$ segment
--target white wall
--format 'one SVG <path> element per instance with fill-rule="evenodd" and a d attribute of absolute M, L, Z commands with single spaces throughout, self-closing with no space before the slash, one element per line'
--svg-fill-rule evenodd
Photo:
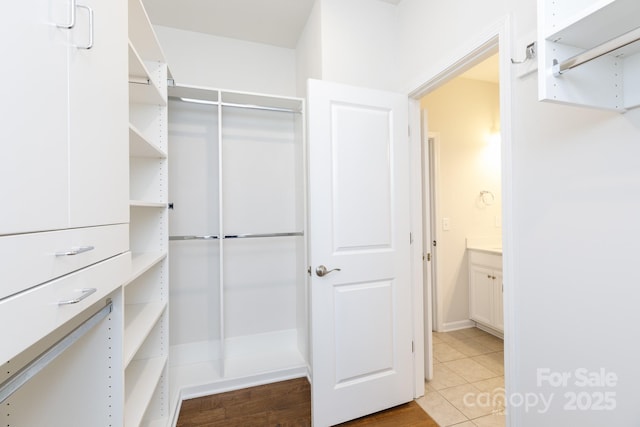
<path fill-rule="evenodd" d="M 296 96 L 296 65 L 295 50 L 198 33 L 160 26 L 155 26 L 155 31 L 166 55 L 169 67 L 177 83 L 233 90 L 288 96 Z"/>
<path fill-rule="evenodd" d="M 513 299 L 509 309 L 512 317 L 507 344 L 510 354 L 507 388 L 512 397 L 554 396 L 551 407 L 543 414 L 541 405 L 533 408 L 511 405 L 508 411 L 511 426 L 569 426 L 636 425 L 640 417 L 637 384 L 640 379 L 640 365 L 637 361 L 635 338 L 640 317 L 636 302 L 640 300 L 640 270 L 633 263 L 640 250 L 640 169 L 636 161 L 640 156 L 640 110 L 623 115 L 581 108 L 537 102 L 536 74 L 522 79 L 513 77 L 512 109 L 513 129 L 511 142 L 512 158 L 511 182 L 513 198 L 502 202 L 512 209 L 511 228 L 513 246 L 510 250 L 513 283 L 505 283 Z M 399 6 L 402 55 L 398 88 L 411 91 L 459 57 L 500 18 L 510 15 L 515 44 L 514 51 L 505 54 L 520 58 L 535 29 L 536 4 L 534 0 L 476 2 L 472 0 L 449 2 L 425 2 L 421 0 L 403 0 Z M 615 392 L 616 411 L 563 410 L 568 398 L 565 393 L 587 393 L 587 399 L 603 391 Z M 593 372 L 602 368 L 617 375 L 616 386 L 605 388 L 578 387 L 575 383 L 575 369 L 580 367 Z M 550 387 L 547 382 L 536 383 L 539 368 L 574 375 L 565 387 Z"/>
<path fill-rule="evenodd" d="M 501 193 L 500 148 L 499 142 L 491 139 L 491 133 L 499 130 L 499 90 L 497 84 L 462 78 L 457 78 L 421 99 L 421 108 L 426 111 L 429 132 L 437 132 L 439 143 L 439 188 L 437 226 L 439 230 L 437 250 L 438 292 L 440 302 L 442 329 L 447 330 L 468 324 L 468 258 L 466 252 L 466 238 L 494 237 L 497 242 L 501 238 L 501 229 L 495 226 L 495 218 L 501 216 Z M 491 191 L 496 198 L 491 206 L 482 204 L 479 192 L 484 190 Z M 450 219 L 450 228 L 447 232 L 441 227 L 444 216 Z"/>
<path fill-rule="evenodd" d="M 322 28 L 322 79 L 359 86 L 391 90 L 394 86 L 397 65 L 396 50 L 397 28 L 396 24 L 398 12 L 395 6 L 385 2 L 368 0 L 317 0 L 321 2 Z"/>
<path fill-rule="evenodd" d="M 297 92 L 297 96 L 304 97 L 306 93 L 307 78 L 322 79 L 322 42 L 321 35 L 322 31 L 321 14 L 321 2 L 317 0 L 314 4 L 309 17 L 302 33 L 298 41 L 296 49 L 296 74 L 297 80 L 296 84 Z"/>
<path fill-rule="evenodd" d="M 512 426 L 634 426 L 640 418 L 639 394 L 640 368 L 636 353 L 637 325 L 640 321 L 640 270 L 634 265 L 640 249 L 640 168 L 636 159 L 640 158 L 640 109 L 625 115 L 538 102 L 535 75 L 521 79 L 514 77 L 510 111 L 512 118 L 511 152 L 511 199 L 502 201 L 511 214 L 512 246 L 509 250 L 512 283 L 506 283 L 511 300 L 507 347 L 508 360 L 507 385 L 510 396 L 554 396 L 549 410 L 510 405 L 508 418 Z M 493 29 L 495 23 L 509 17 L 513 34 L 514 50 L 505 54 L 520 58 L 535 32 L 536 0 L 504 0 L 435 2 L 420 0 L 403 0 L 397 7 L 381 2 L 362 0 L 320 0 L 321 8 L 322 65 L 322 78 L 362 86 L 411 92 L 472 49 L 475 42 Z M 173 30 L 158 28 L 158 34 L 178 82 L 282 94 L 296 92 L 295 60 L 292 52 L 230 41 Z M 602 368 L 617 375 L 617 385 L 610 388 L 580 388 L 570 381 L 566 388 L 537 383 L 538 369 L 574 373 L 578 366 L 594 372 Z M 616 411 L 564 411 L 565 392 L 587 393 L 588 397 L 599 391 L 615 391 Z M 314 64 L 307 73 L 316 74 L 318 61 Z"/>

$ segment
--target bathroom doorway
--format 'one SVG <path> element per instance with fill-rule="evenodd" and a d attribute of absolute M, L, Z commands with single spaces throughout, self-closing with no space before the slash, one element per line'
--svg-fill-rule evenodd
<path fill-rule="evenodd" d="M 495 53 L 421 98 L 424 128 L 428 130 L 422 140 L 425 235 L 423 239 L 425 261 L 432 263 L 424 279 L 432 281 L 432 321 L 434 330 L 444 332 L 475 326 L 468 315 L 469 299 L 466 249 L 470 242 L 485 241 L 492 247 L 500 247 L 502 216 L 500 138 L 500 99 L 498 54 Z"/>

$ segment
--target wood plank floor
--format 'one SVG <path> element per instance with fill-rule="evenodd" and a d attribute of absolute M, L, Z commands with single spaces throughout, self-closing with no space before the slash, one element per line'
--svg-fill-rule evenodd
<path fill-rule="evenodd" d="M 280 427 L 311 426 L 310 386 L 306 378 L 301 378 L 193 399 L 183 401 L 177 424 L 178 427 L 241 427 L 276 426 Z M 414 401 L 410 403 L 339 425 L 343 427 L 373 426 L 386 427 L 439 427 Z"/>

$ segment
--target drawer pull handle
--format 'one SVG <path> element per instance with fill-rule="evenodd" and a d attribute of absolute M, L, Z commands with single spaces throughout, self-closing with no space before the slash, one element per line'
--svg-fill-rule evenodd
<path fill-rule="evenodd" d="M 97 288 L 84 288 L 80 290 L 83 293 L 78 297 L 73 299 L 60 301 L 59 300 L 58 305 L 69 305 L 78 303 L 97 291 Z"/>
<path fill-rule="evenodd" d="M 76 247 L 71 249 L 71 250 L 63 252 L 58 252 L 54 255 L 59 256 L 72 256 L 93 250 L 96 248 L 93 246 L 79 246 L 81 247 Z"/>

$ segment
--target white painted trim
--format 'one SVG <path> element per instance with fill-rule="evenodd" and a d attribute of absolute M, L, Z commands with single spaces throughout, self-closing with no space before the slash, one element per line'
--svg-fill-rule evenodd
<path fill-rule="evenodd" d="M 309 369 L 306 367 L 289 368 L 245 377 L 224 379 L 205 384 L 194 386 L 188 386 L 182 387 L 178 393 L 176 402 L 170 402 L 170 410 L 171 426 L 176 427 L 177 421 L 181 406 L 183 400 L 201 397 L 216 394 L 272 383 L 306 377 L 310 383 Z"/>
<path fill-rule="evenodd" d="M 476 323 L 476 327 L 479 329 L 491 334 L 499 338 L 504 339 L 504 333 L 488 326 L 484 325 L 480 323 Z"/>
<path fill-rule="evenodd" d="M 409 124 L 410 128 L 409 145 L 411 163 L 410 167 L 411 215 L 411 232 L 413 237 L 411 247 L 411 273 L 412 287 L 413 335 L 414 351 L 413 355 L 414 375 L 414 399 L 423 396 L 425 391 L 424 383 L 425 375 L 425 347 L 428 347 L 427 353 L 431 353 L 431 341 L 425 342 L 424 323 L 424 285 L 423 280 L 424 276 L 423 247 L 422 182 L 420 104 L 418 100 L 409 99 Z M 414 197 L 417 193 L 421 197 Z"/>
<path fill-rule="evenodd" d="M 499 43 L 500 34 L 506 34 L 506 30 L 509 25 L 509 17 L 507 16 L 490 25 L 481 33 L 469 40 L 469 42 L 438 62 L 430 69 L 425 71 L 417 78 L 405 87 L 405 91 L 411 99 L 419 99 L 431 91 L 445 83 L 452 78 L 468 70 L 478 63 L 489 57 L 496 52 Z M 424 52 L 415 52 L 414 55 L 424 55 Z M 509 52 L 504 52 L 505 56 Z"/>
<path fill-rule="evenodd" d="M 428 134 L 425 138 L 425 133 L 428 126 L 426 112 L 421 110 L 420 114 L 421 124 L 421 133 L 420 137 L 421 149 L 420 153 L 422 170 L 420 176 L 422 187 L 422 219 L 423 233 L 422 237 L 423 245 L 423 255 L 422 259 L 423 265 L 423 316 L 425 351 L 424 371 L 426 380 L 433 380 L 433 339 L 432 332 L 434 328 L 434 319 L 439 313 L 434 299 L 435 287 L 434 279 L 436 268 L 436 254 L 432 242 L 436 237 L 432 230 L 432 222 L 435 221 L 432 210 L 437 194 L 434 187 L 436 183 L 431 178 L 436 168 L 432 161 L 430 140 L 433 139 L 436 145 L 435 134 Z M 425 260 L 427 254 L 431 255 L 429 260 Z"/>
<path fill-rule="evenodd" d="M 512 53 L 512 32 L 510 19 L 508 15 L 488 27 L 481 33 L 469 39 L 469 43 L 454 52 L 414 81 L 410 82 L 406 91 L 411 99 L 419 99 L 430 91 L 474 65 L 498 49 L 500 69 L 500 108 L 502 151 L 502 178 L 503 258 L 503 281 L 508 284 L 518 283 L 513 270 L 518 255 L 514 253 L 513 219 L 512 154 L 512 109 L 511 98 L 512 94 L 511 79 L 514 72 L 510 60 Z M 505 388 L 507 394 L 518 383 L 517 354 L 517 338 L 512 332 L 515 326 L 515 318 L 517 311 L 515 305 L 517 289 L 513 286 L 505 286 L 504 294 L 505 360 Z M 510 410 L 506 416 L 506 426 L 521 425 L 519 417 Z M 422 55 L 422 52 L 414 52 L 415 55 Z"/>
<path fill-rule="evenodd" d="M 512 284 L 517 283 L 514 266 L 517 258 L 515 251 L 513 229 L 513 207 L 514 193 L 512 183 L 512 110 L 512 77 L 516 70 L 511 63 L 513 34 L 509 16 L 507 16 L 499 33 L 500 69 L 500 93 L 501 147 L 502 201 L 503 277 L 504 283 Z M 517 352 L 517 342 L 518 338 L 513 332 L 515 325 L 515 314 L 518 310 L 515 306 L 515 286 L 506 286 L 503 294 L 504 330 L 505 343 L 504 348 L 505 388 L 507 397 L 518 381 L 519 371 L 516 362 L 519 358 Z M 508 411 L 506 418 L 506 426 L 522 425 L 519 417 L 520 411 Z"/>
<path fill-rule="evenodd" d="M 450 332 L 458 330 L 472 328 L 476 326 L 475 322 L 471 320 L 462 320 L 458 321 L 443 323 L 441 332 Z"/>
<path fill-rule="evenodd" d="M 438 290 L 439 277 L 438 272 L 442 270 L 442 263 L 441 258 L 438 254 L 438 248 L 436 245 L 435 254 L 433 258 L 433 275 L 434 279 L 432 285 L 435 298 L 432 304 L 435 305 L 435 330 L 441 332 L 444 330 L 443 308 L 443 302 L 442 293 Z M 439 177 L 441 173 L 440 162 L 440 134 L 437 132 L 427 132 L 428 138 L 433 138 L 433 159 L 428 159 L 433 168 L 433 177 Z M 435 212 L 433 216 L 430 220 L 436 224 L 441 224 L 441 217 L 439 209 L 441 205 L 440 194 L 441 194 L 440 181 L 436 178 L 433 184 L 433 193 L 432 197 L 435 202 Z M 442 242 L 441 228 L 436 225 L 434 228 L 434 235 L 430 236 L 437 242 Z"/>

